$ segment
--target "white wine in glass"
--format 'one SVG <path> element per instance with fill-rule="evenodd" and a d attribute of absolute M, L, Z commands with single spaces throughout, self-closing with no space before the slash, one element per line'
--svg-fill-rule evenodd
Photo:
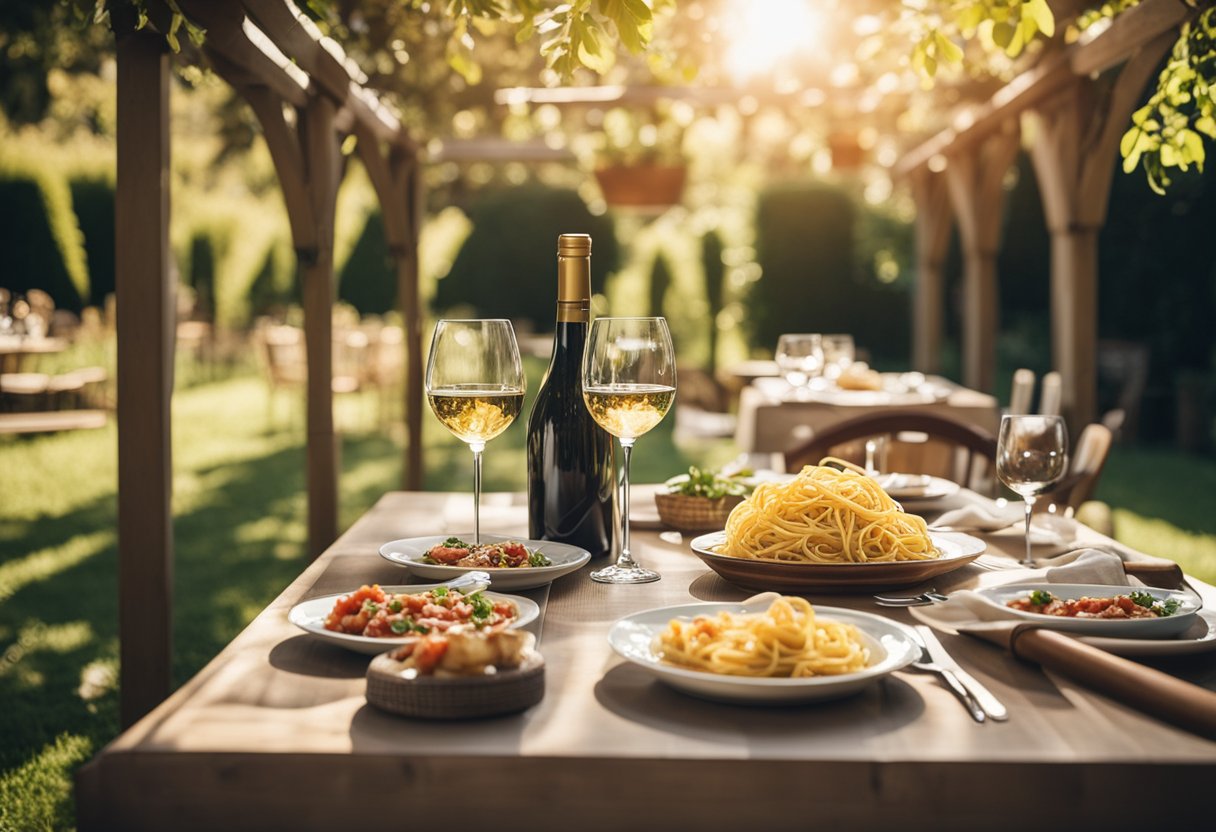
<path fill-rule="evenodd" d="M 1058 416 L 1028 415 L 1006 415 L 1002 419 L 998 441 L 996 466 L 998 478 L 1008 487 L 1023 497 L 1025 504 L 1025 524 L 1026 538 L 1024 564 L 1032 564 L 1030 532 L 1033 507 L 1039 496 L 1046 491 L 1064 475 L 1067 465 L 1068 438 L 1064 420 Z"/>
<path fill-rule="evenodd" d="M 623 453 L 620 552 L 616 563 L 591 573 L 592 580 L 605 583 L 643 583 L 659 580 L 660 574 L 636 564 L 630 549 L 629 522 L 629 470 L 632 449 L 637 438 L 651 430 L 665 417 L 675 398 L 676 383 L 674 350 L 665 318 L 598 318 L 592 325 L 582 364 L 583 394 L 588 411 L 600 426 L 619 439 Z"/>
<path fill-rule="evenodd" d="M 486 443 L 504 432 L 517 417 L 522 408 L 526 384 L 514 331 L 509 321 L 502 319 L 485 320 L 442 320 L 438 322 L 432 341 L 427 366 L 425 384 L 429 404 L 440 423 L 470 448 L 474 457 L 474 544 L 480 544 L 479 508 L 481 487 L 482 455 Z"/>

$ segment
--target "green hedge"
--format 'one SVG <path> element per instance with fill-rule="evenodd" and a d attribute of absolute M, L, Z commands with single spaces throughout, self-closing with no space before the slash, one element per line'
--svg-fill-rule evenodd
<path fill-rule="evenodd" d="M 69 184 L 73 208 L 83 236 L 88 275 L 88 295 L 85 299 L 88 304 L 98 306 L 102 305 L 106 296 L 115 292 L 115 186 L 112 177 L 97 175 L 71 177 Z"/>
<path fill-rule="evenodd" d="M 80 312 L 88 290 L 88 274 L 82 235 L 72 208 L 72 196 L 65 178 L 57 172 L 39 164 L 7 159 L 0 161 L 0 251 L 5 261 L 0 276 L 0 285 L 16 292 L 37 288 L 48 291 L 58 307 Z"/>
<path fill-rule="evenodd" d="M 382 214 L 378 209 L 368 214 L 364 227 L 338 277 L 338 298 L 350 304 L 362 315 L 382 315 L 396 308 L 397 290 L 394 262 L 387 245 Z"/>
<path fill-rule="evenodd" d="M 555 314 L 557 237 L 563 233 L 589 233 L 593 238 L 591 284 L 594 292 L 602 292 L 607 275 L 619 267 L 620 253 L 611 218 L 593 215 L 575 191 L 532 184 L 509 189 L 482 192 L 467 212 L 474 228 L 458 253 L 449 274 L 438 282 L 433 306 L 440 311 L 459 306 L 473 307 L 477 314 L 531 321 L 538 331 L 551 330 Z"/>
<path fill-rule="evenodd" d="M 868 263 L 863 266 L 858 255 L 858 209 L 846 191 L 819 183 L 787 183 L 766 188 L 758 196 L 756 218 L 756 253 L 762 273 L 752 290 L 749 323 L 755 344 L 771 351 L 782 332 L 844 332 L 853 334 L 857 344 L 883 363 L 906 360 L 911 313 L 906 281 L 886 285 L 876 279 Z"/>

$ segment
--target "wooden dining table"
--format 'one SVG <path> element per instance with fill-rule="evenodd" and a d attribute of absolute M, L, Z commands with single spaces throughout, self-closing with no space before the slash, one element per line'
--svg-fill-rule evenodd
<path fill-rule="evenodd" d="M 977 724 L 934 674 L 902 670 L 843 700 L 794 706 L 718 704 L 679 693 L 612 653 L 606 635 L 614 620 L 637 611 L 697 601 L 737 601 L 753 593 L 723 581 L 691 552 L 688 537 L 656 529 L 633 532 L 635 557 L 663 575 L 657 583 L 631 586 L 594 584 L 583 569 L 544 588 L 522 591 L 543 608 L 532 627 L 545 660 L 546 688 L 542 702 L 521 714 L 478 720 L 435 721 L 401 718 L 379 711 L 364 699 L 368 658 L 313 638 L 288 622 L 288 611 L 301 600 L 352 590 L 366 583 L 403 584 L 407 573 L 378 555 L 380 545 L 392 539 L 469 530 L 473 516 L 469 494 L 388 493 L 294 581 L 192 680 L 100 752 L 77 776 L 77 814 L 81 830 L 423 828 L 456 826 L 497 830 L 747 829 L 935 830 L 1116 829 L 1203 817 L 1216 769 L 1216 743 L 1155 719 L 967 636 L 941 634 L 945 649 L 1008 706 L 1009 721 Z M 527 526 L 524 494 L 483 494 L 482 527 L 495 532 L 523 535 Z M 1216 652 L 1153 661 L 1172 674 L 1216 690 Z M 907 610 L 878 608 L 869 594 L 808 594 L 814 604 L 866 610 L 911 624 Z M 1017 557 L 1024 539 L 1013 529 L 986 535 L 989 557 Z M 973 564 L 935 579 L 942 592 L 972 585 L 985 570 Z M 1074 541 L 1112 546 L 1114 542 L 1081 526 Z M 1216 603 L 1213 587 L 1193 582 L 1209 604 Z"/>
<path fill-rule="evenodd" d="M 909 387 L 899 382 L 900 374 L 883 374 L 888 390 L 845 390 L 829 387 L 795 393 L 782 378 L 759 377 L 744 387 L 740 393 L 735 441 L 741 451 L 748 454 L 783 454 L 813 437 L 816 432 L 857 416 L 882 410 L 921 411 L 942 415 L 980 428 L 995 435 L 1000 421 L 999 401 L 991 395 L 964 387 L 942 377 L 916 375 L 919 383 Z"/>

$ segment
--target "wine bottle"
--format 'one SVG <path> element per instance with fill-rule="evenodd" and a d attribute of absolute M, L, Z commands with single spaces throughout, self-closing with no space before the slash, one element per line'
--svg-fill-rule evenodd
<path fill-rule="evenodd" d="M 558 541 L 581 547 L 596 555 L 608 554 L 612 544 L 614 484 L 611 437 L 594 420 L 584 404 L 581 375 L 581 363 L 589 326 L 591 237 L 585 234 L 562 234 L 558 241 L 558 286 L 557 319 L 551 363 L 537 395 L 528 422 L 527 445 L 529 526 L 530 538 Z"/>

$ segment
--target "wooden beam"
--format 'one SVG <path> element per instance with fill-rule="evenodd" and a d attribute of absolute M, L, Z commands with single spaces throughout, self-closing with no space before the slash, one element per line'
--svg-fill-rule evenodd
<path fill-rule="evenodd" d="M 175 317 L 174 285 L 170 275 L 169 217 L 170 147 L 169 120 L 169 68 L 163 37 L 154 31 L 135 31 L 128 14 L 116 9 L 117 59 L 117 181 L 115 203 L 117 331 L 119 622 L 120 650 L 120 714 L 124 727 L 132 724 L 167 697 L 171 689 L 173 536 L 171 506 L 172 483 L 170 402 L 173 384 Z"/>
<path fill-rule="evenodd" d="M 299 114 L 299 133 L 304 149 L 306 185 L 315 228 L 315 247 L 311 252 L 299 249 L 302 286 L 307 369 L 307 471 L 309 502 L 309 548 L 311 556 L 316 557 L 337 538 L 339 447 L 334 427 L 332 381 L 334 277 L 334 229 L 337 192 L 341 174 L 339 142 L 334 127 L 336 104 L 326 96 L 316 96 Z"/>
<path fill-rule="evenodd" d="M 306 76 L 296 68 L 282 54 L 270 55 L 259 45 L 252 42 L 245 28 L 246 19 L 242 7 L 234 0 L 180 0 L 181 8 L 192 20 L 207 30 L 204 53 L 210 56 L 219 56 L 244 72 L 238 81 L 234 71 L 229 70 L 230 79 L 242 86 L 256 84 L 267 86 L 282 98 L 295 106 L 303 106 L 308 100 L 308 81 Z"/>
<path fill-rule="evenodd" d="M 1010 122 L 1004 131 L 992 134 L 980 144 L 969 147 L 949 159 L 946 174 L 947 189 L 959 227 L 964 259 L 963 382 L 972 388 L 990 392 L 994 389 L 996 364 L 996 338 L 999 328 L 996 258 L 999 252 L 1001 221 L 1005 203 L 1003 180 L 1019 149 L 1019 137 L 1016 122 Z"/>
<path fill-rule="evenodd" d="M 296 127 L 288 124 L 283 101 L 267 88 L 254 86 L 241 89 L 241 93 L 259 120 L 281 187 L 292 233 L 294 248 L 314 253 L 317 247 L 317 225 L 307 183 L 304 153 Z"/>
<path fill-rule="evenodd" d="M 953 226 L 953 218 L 944 174 L 931 172 L 927 167 L 915 170 L 910 178 L 913 198 L 916 208 L 915 222 L 917 279 L 914 302 L 913 337 L 913 366 L 922 372 L 936 373 L 941 371 L 941 343 L 944 326 L 944 266 Z"/>
<path fill-rule="evenodd" d="M 1199 11 L 1182 0 L 1144 0 L 1141 4 L 1121 14 L 1109 28 L 1094 37 L 1084 39 L 1048 56 L 1015 78 L 983 104 L 972 107 L 960 113 L 952 125 L 905 154 L 895 168 L 896 176 L 903 176 L 949 150 L 959 149 L 1000 128 L 1002 123 L 1039 104 L 1067 86 L 1073 77 L 1091 75 L 1114 67 L 1166 32 L 1176 32 L 1179 26 Z"/>
<path fill-rule="evenodd" d="M 1098 233 L 1106 218 L 1120 137 L 1160 62 L 1176 39 L 1170 31 L 1141 46 L 1120 71 L 1113 85 L 1082 77 L 1055 98 L 1037 107 L 1032 118 L 1036 134 L 1031 152 L 1051 239 L 1052 352 L 1054 365 L 1062 376 L 1062 410 L 1076 430 L 1097 418 L 1097 372 Z"/>

